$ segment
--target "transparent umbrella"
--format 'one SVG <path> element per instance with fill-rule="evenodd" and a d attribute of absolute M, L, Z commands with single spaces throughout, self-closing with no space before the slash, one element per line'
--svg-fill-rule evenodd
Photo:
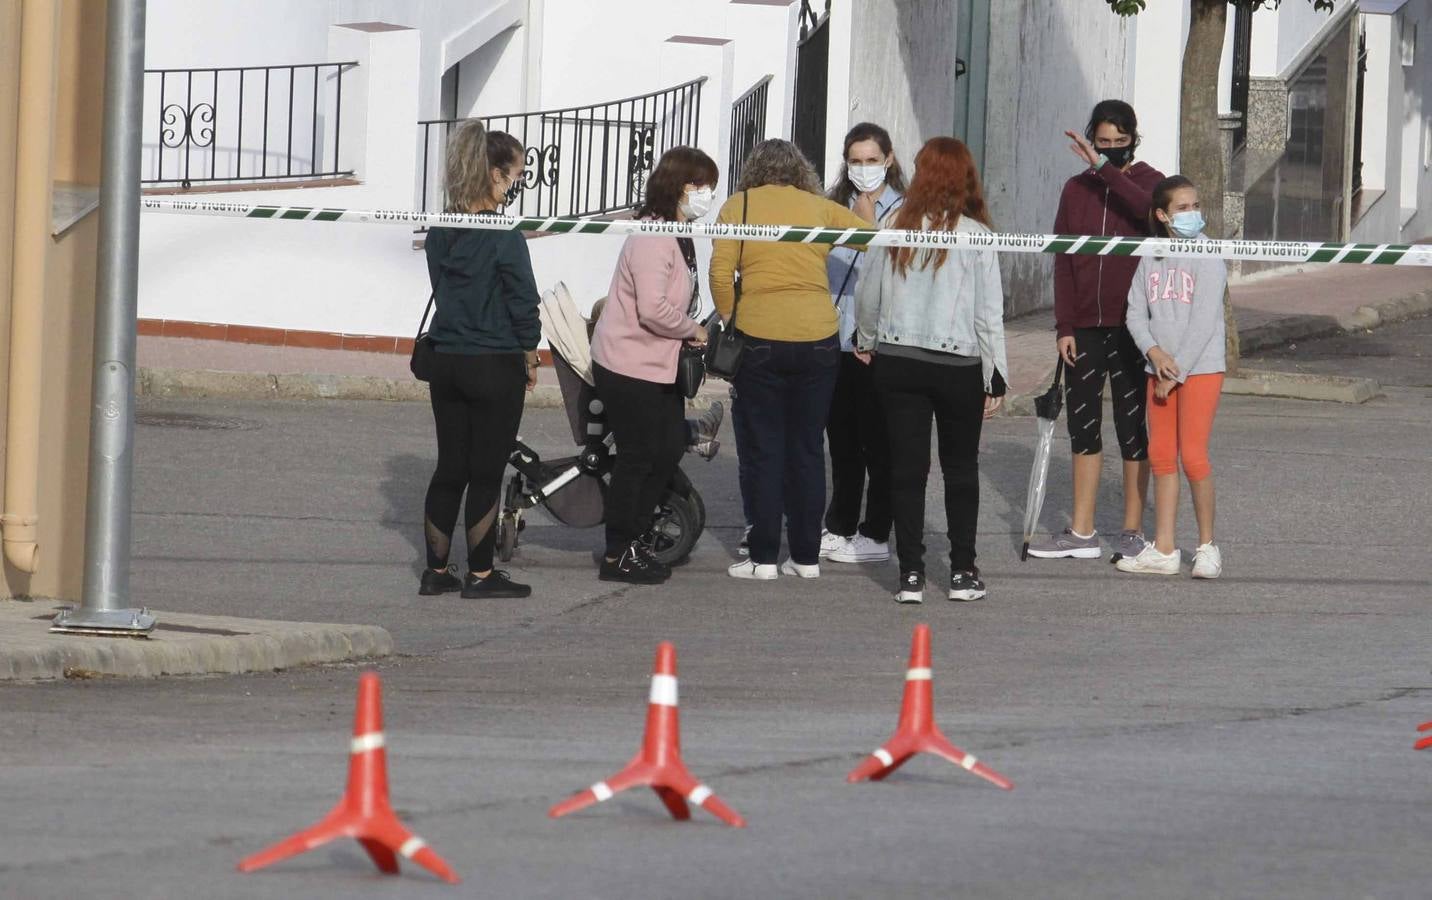
<path fill-rule="evenodd" d="M 1062 408 L 1063 400 L 1061 383 L 1064 364 L 1062 358 L 1058 361 L 1051 388 L 1034 400 L 1037 419 L 1037 441 L 1028 485 L 1024 521 L 1024 534 L 1020 557 L 1022 562 L 1027 560 L 1030 543 L 1034 535 L 1045 498 L 1048 472 L 1054 429 Z"/>

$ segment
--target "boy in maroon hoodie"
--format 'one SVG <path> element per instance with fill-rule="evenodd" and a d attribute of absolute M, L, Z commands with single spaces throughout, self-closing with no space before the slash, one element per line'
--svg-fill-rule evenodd
<path fill-rule="evenodd" d="M 1067 420 L 1073 454 L 1074 506 L 1069 529 L 1030 545 L 1029 556 L 1048 558 L 1098 558 L 1103 554 L 1094 524 L 1095 503 L 1102 466 L 1102 404 L 1105 379 L 1110 382 L 1116 433 L 1123 464 L 1125 505 L 1123 531 L 1112 543 L 1114 557 L 1135 556 L 1143 549 L 1142 520 L 1149 477 L 1145 415 L 1145 361 L 1124 325 L 1127 299 L 1138 259 L 1097 255 L 1057 255 L 1054 262 L 1055 310 L 1058 351 L 1065 364 Z M 1152 166 L 1132 160 L 1139 141 L 1134 108 L 1120 100 L 1104 100 L 1095 106 L 1083 136 L 1068 130 L 1072 150 L 1089 168 L 1065 182 L 1053 229 L 1058 234 L 1105 236 L 1146 236 L 1153 189 L 1164 176 Z"/>

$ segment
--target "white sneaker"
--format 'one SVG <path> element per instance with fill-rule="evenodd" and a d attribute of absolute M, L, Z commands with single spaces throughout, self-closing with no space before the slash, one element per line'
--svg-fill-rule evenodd
<path fill-rule="evenodd" d="M 728 567 L 728 573 L 732 578 L 755 580 L 774 580 L 778 578 L 779 572 L 776 564 L 758 564 L 748 559 L 734 564 Z"/>
<path fill-rule="evenodd" d="M 833 562 L 846 563 L 859 563 L 885 561 L 890 558 L 889 542 L 878 542 L 862 534 L 857 534 L 846 541 L 845 546 L 835 550 L 826 556 Z"/>
<path fill-rule="evenodd" d="M 830 558 L 832 554 L 846 549 L 852 539 L 848 537 L 822 530 L 819 557 L 823 559 Z"/>
<path fill-rule="evenodd" d="M 1192 569 L 1192 577 L 1199 579 L 1216 579 L 1220 577 L 1222 569 L 1221 550 L 1211 542 L 1197 546 Z"/>
<path fill-rule="evenodd" d="M 791 559 L 787 559 L 780 567 L 780 574 L 793 575 L 807 579 L 820 578 L 820 568 L 818 564 L 800 564 L 796 563 Z"/>
<path fill-rule="evenodd" d="M 1124 572 L 1146 574 L 1177 575 L 1181 569 L 1181 552 L 1176 548 L 1171 554 L 1164 554 L 1158 551 L 1155 544 L 1149 542 L 1137 556 L 1120 558 L 1116 563 L 1117 569 Z"/>

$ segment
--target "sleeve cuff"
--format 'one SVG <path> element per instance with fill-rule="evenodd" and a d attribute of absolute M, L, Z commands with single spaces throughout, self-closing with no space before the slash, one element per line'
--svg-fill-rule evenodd
<path fill-rule="evenodd" d="M 995 368 L 992 374 L 990 388 L 988 392 L 989 396 L 996 397 L 1003 397 L 1007 392 L 1007 385 L 999 369 Z"/>

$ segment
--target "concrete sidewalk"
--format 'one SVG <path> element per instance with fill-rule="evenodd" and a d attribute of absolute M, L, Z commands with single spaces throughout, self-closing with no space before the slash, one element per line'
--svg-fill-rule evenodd
<path fill-rule="evenodd" d="M 141 335 L 138 346 L 138 391 L 142 396 L 253 399 L 354 399 L 427 401 L 427 386 L 411 378 L 406 355 L 254 345 Z M 1233 286 L 1232 295 L 1244 354 L 1283 343 L 1357 329 L 1368 329 L 1432 311 L 1432 269 L 1325 264 L 1286 274 L 1268 276 Z M 1042 392 L 1051 380 L 1055 363 L 1053 311 L 1041 311 L 1006 322 L 1012 411 L 1028 414 L 1028 398 Z M 557 407 L 562 403 L 553 370 L 544 367 L 528 406 Z M 695 405 L 699 407 L 727 395 L 724 382 L 707 383 Z"/>
<path fill-rule="evenodd" d="M 107 676 L 152 677 L 163 675 L 223 674 L 282 670 L 300 666 L 386 657 L 393 652 L 393 639 L 386 629 L 377 626 L 306 623 L 165 612 L 156 613 L 159 623 L 148 638 L 57 634 L 49 633 L 50 622 L 65 603 L 39 601 L 0 600 L 0 680 L 34 680 Z"/>

